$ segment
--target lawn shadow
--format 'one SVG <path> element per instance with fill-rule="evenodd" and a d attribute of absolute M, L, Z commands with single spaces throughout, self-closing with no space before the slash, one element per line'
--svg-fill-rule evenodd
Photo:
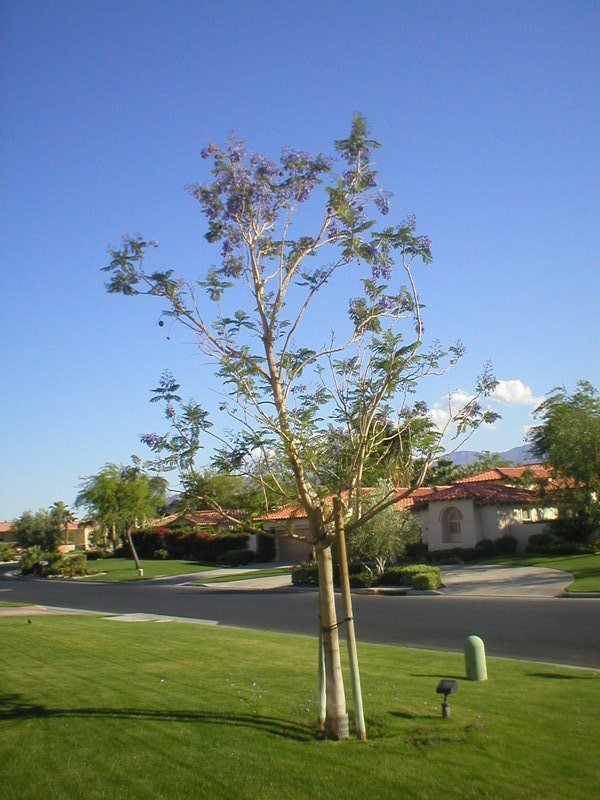
<path fill-rule="evenodd" d="M 17 694 L 2 694 L 0 698 L 0 720 L 66 718 L 128 719 L 149 721 L 202 723 L 254 728 L 278 737 L 303 742 L 314 741 L 314 731 L 309 727 L 275 718 L 254 714 L 236 714 L 230 715 L 225 713 L 181 710 L 159 710 L 126 708 L 122 709 L 89 707 L 81 708 L 55 708 L 28 702 Z"/>
<path fill-rule="evenodd" d="M 528 673 L 527 675 L 530 677 L 534 677 L 547 679 L 560 680 L 582 680 L 580 679 L 588 680 L 596 678 L 594 675 L 570 675 L 554 673 L 549 673 L 540 672 L 536 673 Z"/>
<path fill-rule="evenodd" d="M 423 720 L 428 719 L 437 718 L 438 714 L 420 714 L 408 712 L 392 711 L 387 713 L 391 716 L 403 719 L 411 720 L 415 720 L 419 719 Z"/>
<path fill-rule="evenodd" d="M 445 679 L 452 679 L 461 681 L 465 681 L 468 679 L 463 675 L 452 675 L 436 673 L 410 673 L 410 677 L 422 677 L 438 679 L 440 680 Z"/>

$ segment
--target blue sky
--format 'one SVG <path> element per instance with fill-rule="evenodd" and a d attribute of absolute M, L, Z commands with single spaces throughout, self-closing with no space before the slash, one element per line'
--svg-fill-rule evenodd
<path fill-rule="evenodd" d="M 383 148 L 376 154 L 382 183 L 394 193 L 392 217 L 398 220 L 410 211 L 433 241 L 434 263 L 418 276 L 429 332 L 447 342 L 461 336 L 469 352 L 458 369 L 422 392 L 434 408 L 447 390 L 469 391 L 483 362 L 490 358 L 502 385 L 494 404 L 504 420 L 474 436 L 468 447 L 501 451 L 520 444 L 534 406 L 552 387 L 585 378 L 599 385 L 598 313 L 600 70 L 600 7 L 595 2 L 259 2 L 60 2 L 3 0 L 0 13 L 1 263 L 2 477 L 0 484 L 0 520 L 61 500 L 72 503 L 80 480 L 109 461 L 127 462 L 132 453 L 145 454 L 138 434 L 161 428 L 160 416 L 147 400 L 164 367 L 173 369 L 187 395 L 209 403 L 214 393 L 209 370 L 181 332 L 166 340 L 156 304 L 104 294 L 106 245 L 118 243 L 122 234 L 140 232 L 159 241 L 161 262 L 191 275 L 211 263 L 201 211 L 183 187 L 208 176 L 199 149 L 235 130 L 252 148 L 276 157 L 282 145 L 331 153 L 333 140 L 347 135 L 353 111 L 362 111 Z"/>

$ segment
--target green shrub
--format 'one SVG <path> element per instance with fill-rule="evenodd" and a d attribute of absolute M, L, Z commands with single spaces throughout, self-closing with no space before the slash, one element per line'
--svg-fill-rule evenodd
<path fill-rule="evenodd" d="M 372 572 L 366 571 L 352 574 L 349 576 L 349 580 L 351 588 L 368 588 L 372 587 L 375 581 L 375 576 Z"/>
<path fill-rule="evenodd" d="M 410 586 L 410 577 L 403 572 L 404 567 L 397 567 L 392 567 L 385 569 L 378 581 L 381 585 L 394 586 Z"/>
<path fill-rule="evenodd" d="M 159 548 L 155 550 L 154 555 L 154 559 L 160 560 L 164 560 L 168 559 L 169 555 L 167 549 L 165 548 Z"/>
<path fill-rule="evenodd" d="M 414 586 L 414 579 L 416 575 L 429 574 L 433 576 L 433 582 L 437 581 L 436 589 L 441 583 L 441 573 L 439 568 L 425 564 L 415 564 L 413 565 L 394 567 L 385 570 L 379 581 L 380 584 L 386 586 Z"/>
<path fill-rule="evenodd" d="M 406 560 L 426 560 L 429 556 L 429 552 L 428 545 L 420 541 L 416 542 L 407 543 L 404 556 Z"/>
<path fill-rule="evenodd" d="M 20 570 L 21 574 L 26 575 L 36 574 L 39 575 L 43 574 L 43 566 L 41 562 L 45 561 L 46 553 L 38 546 L 33 546 L 23 550 L 20 556 L 19 561 Z"/>
<path fill-rule="evenodd" d="M 292 571 L 292 585 L 297 586 L 318 586 L 318 569 L 316 564 L 305 564 L 295 567 Z"/>
<path fill-rule="evenodd" d="M 497 555 L 506 555 L 514 553 L 516 551 L 518 544 L 518 540 L 514 537 L 510 535 L 503 535 L 494 540 L 494 550 Z"/>
<path fill-rule="evenodd" d="M 530 553 L 545 554 L 550 552 L 555 540 L 551 534 L 547 532 L 533 534 L 529 537 L 525 552 Z"/>
<path fill-rule="evenodd" d="M 475 548 L 478 553 L 481 557 L 487 557 L 491 556 L 496 552 L 494 542 L 491 540 L 484 538 L 476 543 Z"/>
<path fill-rule="evenodd" d="M 0 543 L 0 562 L 5 562 L 12 561 L 16 559 L 16 552 L 13 546 L 9 543 Z"/>
<path fill-rule="evenodd" d="M 85 575 L 87 572 L 87 564 L 85 555 L 81 554 L 65 557 L 64 557 L 59 565 L 60 570 L 60 574 L 70 577 Z"/>
<path fill-rule="evenodd" d="M 106 548 L 98 548 L 92 550 L 86 551 L 86 556 L 88 561 L 92 561 L 100 559 L 112 558 L 114 555 L 114 551 L 110 549 Z"/>
<path fill-rule="evenodd" d="M 439 569 L 436 571 L 435 569 L 427 572 L 415 574 L 412 579 L 412 585 L 414 589 L 423 590 L 435 590 L 441 586 L 441 578 Z"/>
<path fill-rule="evenodd" d="M 457 564 L 469 562 L 475 560 L 481 556 L 474 546 L 473 548 L 450 548 L 441 550 L 431 551 L 429 555 L 431 561 L 444 564 Z"/>
<path fill-rule="evenodd" d="M 571 542 L 578 542 L 582 543 L 587 541 L 589 537 L 593 534 L 596 526 L 596 522 L 589 518 L 580 519 L 576 517 L 568 517 L 564 516 L 550 521 L 546 524 L 550 532 L 560 539 Z"/>
<path fill-rule="evenodd" d="M 23 551 L 20 558 L 20 572 L 25 575 L 27 574 L 43 576 L 69 574 L 69 561 L 77 559 L 82 559 L 85 565 L 85 560 L 84 556 L 66 557 L 58 551 L 47 552 L 42 550 L 39 546 L 33 546 Z M 84 567 L 82 573 L 76 572 L 72 574 L 85 574 L 85 566 Z M 72 569 L 77 569 L 76 564 Z"/>
<path fill-rule="evenodd" d="M 249 564 L 254 561 L 255 555 L 253 551 L 246 549 L 234 549 L 226 552 L 224 556 L 224 563 L 233 566 L 240 566 Z"/>

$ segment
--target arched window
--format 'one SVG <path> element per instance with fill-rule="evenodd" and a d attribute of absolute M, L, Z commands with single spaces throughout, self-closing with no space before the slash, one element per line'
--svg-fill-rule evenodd
<path fill-rule="evenodd" d="M 450 507 L 443 512 L 442 521 L 442 525 L 443 543 L 459 543 L 461 540 L 461 533 L 462 513 L 456 507 Z"/>

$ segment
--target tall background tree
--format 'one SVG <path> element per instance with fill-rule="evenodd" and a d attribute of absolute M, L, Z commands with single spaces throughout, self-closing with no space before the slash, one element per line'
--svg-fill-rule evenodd
<path fill-rule="evenodd" d="M 529 437 L 534 454 L 548 464 L 553 471 L 553 479 L 546 487 L 546 492 L 556 503 L 560 512 L 560 519 L 555 529 L 568 538 L 584 540 L 600 526 L 600 396 L 591 383 L 585 380 L 579 380 L 573 393 L 569 393 L 565 387 L 555 388 L 551 394 L 534 412 L 541 423 L 530 430 Z"/>
<path fill-rule="evenodd" d="M 69 507 L 62 501 L 57 501 L 51 506 L 50 513 L 54 520 L 55 519 L 58 526 L 63 532 L 63 544 L 68 546 L 69 542 L 68 525 L 75 520 L 75 516 Z"/>
<path fill-rule="evenodd" d="M 207 241 L 220 247 L 219 264 L 200 276 L 178 277 L 170 270 L 148 270 L 144 262 L 158 244 L 140 237 L 124 239 L 121 247 L 110 251 L 108 292 L 162 297 L 165 316 L 191 330 L 203 352 L 213 361 L 227 393 L 219 409 L 231 433 L 213 428 L 206 412 L 195 402 L 181 403 L 174 379 L 164 375 L 154 397 L 164 402 L 169 431 L 145 439 L 165 467 L 177 467 L 186 481 L 194 477 L 196 453 L 208 434 L 218 438 L 215 463 L 232 473 L 248 475 L 268 494 L 303 505 L 309 524 L 308 539 L 316 551 L 319 574 L 319 621 L 324 647 L 326 707 L 318 723 L 327 737 L 346 737 L 348 728 L 333 588 L 331 546 L 346 525 L 350 533 L 394 503 L 396 488 L 390 479 L 380 502 L 363 510 L 363 488 L 382 461 L 412 489 L 422 483 L 430 461 L 439 451 L 440 432 L 425 438 L 419 432 L 430 427 L 425 404 L 412 399 L 421 379 L 451 367 L 463 354 L 462 344 L 423 346 L 422 305 L 416 286 L 412 265 L 431 263 L 431 241 L 418 232 L 412 215 L 395 225 L 383 224 L 390 207 L 390 194 L 380 188 L 371 153 L 380 145 L 371 139 L 363 116 L 355 114 L 349 137 L 335 142 L 336 159 L 284 147 L 278 163 L 248 149 L 233 136 L 223 148 L 211 144 L 201 153 L 212 165 L 212 181 L 189 187 L 208 221 Z M 472 399 L 452 419 L 459 437 L 493 416 L 478 401 L 496 385 L 488 369 L 484 370 Z M 334 333 L 315 328 L 324 315 L 313 308 L 317 297 L 329 293 L 338 309 L 346 296 L 348 321 Z M 299 234 L 303 207 L 311 229 Z"/>
<path fill-rule="evenodd" d="M 167 483 L 165 479 L 144 473 L 139 465 L 127 466 L 107 464 L 103 469 L 85 480 L 76 500 L 77 506 L 83 506 L 99 525 L 109 531 L 113 546 L 121 536 L 128 544 L 137 569 L 141 568 L 132 536 L 134 530 L 156 516 L 165 505 Z"/>
<path fill-rule="evenodd" d="M 66 505 L 61 501 L 57 501 L 49 510 L 41 509 L 36 512 L 28 511 L 24 512 L 18 519 L 14 520 L 11 526 L 11 530 L 18 545 L 25 548 L 32 547 L 38 547 L 47 552 L 56 551 L 65 534 L 65 525 L 72 516 Z"/>
<path fill-rule="evenodd" d="M 392 557 L 401 557 L 405 553 L 407 545 L 420 540 L 420 525 L 416 516 L 409 512 L 396 510 L 393 506 L 389 506 L 362 526 L 358 528 L 348 537 L 347 546 L 348 555 L 363 562 L 373 563 L 378 574 L 383 573 L 387 563 Z M 379 499 L 376 493 L 370 500 L 372 504 L 377 503 Z M 388 494 L 384 488 L 384 494 Z"/>

